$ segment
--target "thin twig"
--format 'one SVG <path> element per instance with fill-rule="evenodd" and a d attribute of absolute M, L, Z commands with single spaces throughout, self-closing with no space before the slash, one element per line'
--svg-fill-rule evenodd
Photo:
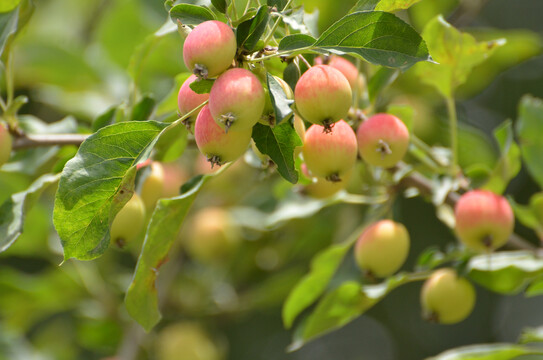
<path fill-rule="evenodd" d="M 12 147 L 14 150 L 31 148 L 51 146 L 60 145 L 74 145 L 78 146 L 90 135 L 76 134 L 27 134 L 22 136 L 14 138 L 13 145 Z"/>

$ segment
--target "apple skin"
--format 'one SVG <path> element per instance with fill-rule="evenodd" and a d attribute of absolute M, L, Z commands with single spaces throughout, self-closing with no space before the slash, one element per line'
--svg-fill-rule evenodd
<path fill-rule="evenodd" d="M 455 217 L 456 221 L 455 230 L 458 237 L 463 244 L 474 250 L 483 252 L 490 251 L 500 247 L 506 243 L 514 228 L 514 214 L 510 205 L 504 197 L 486 190 L 472 190 L 462 195 L 457 203 L 455 207 Z"/>
<path fill-rule="evenodd" d="M 343 119 L 334 124 L 331 132 L 324 131 L 324 127 L 319 125 L 312 125 L 306 132 L 304 138 L 304 143 L 302 151 L 305 163 L 313 175 L 324 178 L 331 181 L 340 181 L 344 175 L 350 172 L 356 162 L 357 152 L 357 145 L 356 136 L 353 130 Z"/>
<path fill-rule="evenodd" d="M 328 65 L 317 65 L 312 67 L 303 74 L 298 81 L 295 87 L 294 96 L 297 111 L 303 119 L 314 124 L 321 125 L 328 131 L 334 123 L 347 116 L 352 102 L 352 92 L 349 82 L 341 72 L 334 68 Z"/>
<path fill-rule="evenodd" d="M 348 80 L 352 90 L 358 89 L 359 91 L 364 88 L 364 78 L 360 76 L 359 72 L 357 68 L 353 63 L 346 59 L 340 56 L 332 55 L 326 58 L 320 57 L 315 57 L 315 65 L 321 65 L 326 64 L 340 71 L 346 78 Z"/>
<path fill-rule="evenodd" d="M 313 181 L 311 183 L 303 186 L 302 193 L 316 199 L 322 199 L 327 198 L 335 194 L 345 188 L 351 176 L 352 172 L 349 172 L 342 176 L 342 181 L 336 182 L 329 181 L 323 178 L 313 176 L 307 168 L 306 164 L 302 162 L 301 167 L 302 174 Z"/>
<path fill-rule="evenodd" d="M 187 114 L 207 100 L 209 99 L 209 94 L 198 94 L 190 88 L 190 84 L 198 79 L 195 75 L 191 75 L 182 85 L 178 93 L 178 105 L 179 113 L 182 117 Z M 183 121 L 191 133 L 194 133 L 194 123 L 200 111 L 198 111 Z"/>
<path fill-rule="evenodd" d="M 232 130 L 234 131 L 249 130 L 259 121 L 263 113 L 265 104 L 265 92 L 262 85 L 257 77 L 248 70 L 240 68 L 235 68 L 227 71 L 220 76 L 213 85 L 210 92 L 209 103 L 209 108 L 212 116 L 220 127 L 228 131 Z"/>
<path fill-rule="evenodd" d="M 409 234 L 404 225 L 390 220 L 381 220 L 367 227 L 357 241 L 354 252 L 356 262 L 361 269 L 368 271 L 371 275 L 379 277 L 387 277 L 397 272 L 404 263 L 408 255 L 410 246 L 410 239 Z"/>
<path fill-rule="evenodd" d="M 436 271 L 427 279 L 422 288 L 421 295 L 421 303 L 425 319 L 443 324 L 452 324 L 460 322 L 469 316 L 474 308 L 476 297 L 476 293 L 472 284 L 464 278 L 458 277 L 455 270 L 448 268 L 443 268 Z"/>
<path fill-rule="evenodd" d="M 198 25 L 190 32 L 185 40 L 183 47 L 183 56 L 186 67 L 197 76 L 204 79 L 216 77 L 230 67 L 237 51 L 237 44 L 235 35 L 231 28 L 223 22 L 213 20 L 203 22 Z"/>
<path fill-rule="evenodd" d="M 133 241 L 139 236 L 145 225 L 145 217 L 146 213 L 145 204 L 137 193 L 134 193 L 132 197 L 117 214 L 110 227 L 110 238 L 115 244 L 121 248 Z"/>
<path fill-rule="evenodd" d="M 249 145 L 251 139 L 252 129 L 240 130 L 241 131 L 230 130 L 226 132 L 215 122 L 212 116 L 208 105 L 204 106 L 199 114 L 195 124 L 195 139 L 197 146 L 201 153 L 205 155 L 210 163 L 220 165 L 237 159 L 244 153 Z"/>
<path fill-rule="evenodd" d="M 6 163 L 7 163 L 11 155 L 12 147 L 12 138 L 4 124 L 0 123 L 0 166 L 1 166 Z"/>
<path fill-rule="evenodd" d="M 372 165 L 387 168 L 393 167 L 403 158 L 407 151 L 409 143 L 409 131 L 403 122 L 394 115 L 384 113 L 380 113 L 370 117 L 362 123 L 360 125 L 357 131 L 357 136 L 359 151 L 360 155 L 365 162 Z"/>
<path fill-rule="evenodd" d="M 192 220 L 190 234 L 186 237 L 184 242 L 187 252 L 195 259 L 202 263 L 211 264 L 218 264 L 227 262 L 237 248 L 240 243 L 240 236 L 238 228 L 234 225 L 228 213 L 224 209 L 217 207 L 208 207 L 199 211 Z"/>

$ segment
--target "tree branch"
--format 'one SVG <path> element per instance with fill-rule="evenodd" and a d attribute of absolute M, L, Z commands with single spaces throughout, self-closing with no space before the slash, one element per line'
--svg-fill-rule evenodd
<path fill-rule="evenodd" d="M 39 147 L 59 145 L 74 145 L 78 146 L 90 135 L 76 134 L 26 134 L 18 137 L 14 137 L 13 146 L 11 147 L 15 150 Z"/>

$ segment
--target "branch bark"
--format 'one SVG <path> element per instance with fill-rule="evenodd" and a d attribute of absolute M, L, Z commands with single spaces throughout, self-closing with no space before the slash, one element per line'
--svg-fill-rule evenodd
<path fill-rule="evenodd" d="M 62 145 L 74 145 L 78 146 L 90 135 L 76 134 L 26 134 L 18 137 L 14 137 L 12 148 L 15 150 L 49 146 Z"/>

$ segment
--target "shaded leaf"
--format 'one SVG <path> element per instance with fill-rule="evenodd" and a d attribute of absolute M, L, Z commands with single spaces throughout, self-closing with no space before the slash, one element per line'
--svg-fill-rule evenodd
<path fill-rule="evenodd" d="M 457 87 L 465 82 L 472 69 L 487 59 L 497 48 L 505 43 L 503 39 L 491 41 L 477 42 L 473 36 L 469 34 L 461 32 L 445 21 L 446 20 L 440 15 L 429 21 L 422 34 L 428 46 L 429 51 L 433 58 L 437 63 L 420 63 L 415 66 L 415 72 L 422 82 L 434 87 L 445 97 L 452 97 Z"/>
<path fill-rule="evenodd" d="M 538 296 L 543 295 L 543 277 L 539 277 L 531 283 L 525 292 L 525 296 L 530 297 Z"/>
<path fill-rule="evenodd" d="M 152 113 L 155 107 L 156 103 L 152 96 L 144 96 L 139 102 L 134 105 L 132 112 L 131 120 L 135 120 L 140 121 L 145 120 L 149 120 Z"/>
<path fill-rule="evenodd" d="M 274 109 L 275 117 L 276 121 L 275 124 L 277 125 L 282 122 L 285 118 L 289 117 L 293 112 L 290 106 L 295 100 L 288 99 L 286 94 L 281 85 L 270 73 L 266 73 L 267 77 L 267 84 L 272 105 Z"/>
<path fill-rule="evenodd" d="M 396 69 L 381 67 L 370 79 L 368 85 L 368 89 L 369 99 L 372 104 L 378 97 L 383 91 L 385 89 L 396 80 L 400 72 Z"/>
<path fill-rule="evenodd" d="M 516 125 L 516 129 L 521 149 L 522 158 L 530 174 L 540 187 L 543 187 L 543 163 L 541 160 L 541 154 L 543 154 L 543 137 L 540 135 L 543 134 L 543 100 L 526 95 L 521 100 L 519 107 L 519 116 Z"/>
<path fill-rule="evenodd" d="M 504 192 L 509 183 L 519 172 L 521 168 L 520 151 L 519 146 L 515 143 L 514 138 L 512 122 L 509 120 L 502 124 L 494 131 L 494 135 L 500 147 L 501 155 L 499 160 L 486 183 L 481 188 L 500 194 Z"/>
<path fill-rule="evenodd" d="M 186 148 L 187 144 L 188 131 L 185 126 L 176 125 L 178 126 L 173 126 L 164 130 L 157 142 L 154 148 L 154 152 L 153 156 L 154 160 L 164 162 L 171 162 L 177 160 L 182 155 Z"/>
<path fill-rule="evenodd" d="M 167 124 L 150 121 L 122 122 L 103 128 L 88 138 L 80 147 L 76 156 L 67 163 L 61 176 L 55 202 L 53 221 L 63 246 L 65 260 L 74 257 L 81 260 L 89 260 L 99 256 L 109 247 L 109 226 L 117 213 L 131 197 L 134 191 L 134 181 L 137 163 L 147 158 L 158 136 Z"/>
<path fill-rule="evenodd" d="M 179 22 L 184 25 L 197 25 L 201 23 L 206 21 L 215 20 L 216 18 L 213 12 L 208 8 L 204 6 L 195 5 L 182 3 L 175 6 L 171 8 L 169 13 L 172 20 L 175 23 Z"/>
<path fill-rule="evenodd" d="M 391 13 L 374 11 L 376 12 L 358 12 L 347 15 L 332 25 L 321 35 L 313 46 L 339 54 L 347 54 L 363 58 L 371 63 L 388 67 L 406 69 L 418 62 L 431 60 L 426 44 L 419 34 L 409 25 Z"/>
<path fill-rule="evenodd" d="M 471 258 L 467 266 L 468 276 L 477 283 L 495 292 L 503 294 L 515 294 L 520 292 L 527 286 L 529 282 L 543 273 L 543 259 L 537 258 L 532 252 L 522 251 L 513 251 L 507 252 L 506 251 L 476 256 Z"/>
<path fill-rule="evenodd" d="M 236 30 L 236 34 L 237 44 L 239 48 L 244 48 L 249 51 L 253 51 L 255 48 L 258 42 L 264 33 L 269 19 L 268 8 L 267 6 L 261 6 L 258 11 L 256 15 L 251 19 L 247 20 L 243 22 L 238 26 Z"/>
<path fill-rule="evenodd" d="M 114 123 L 117 108 L 116 106 L 112 106 L 107 110 L 103 113 L 99 115 L 93 120 L 92 125 L 92 131 L 95 132 L 104 127 L 110 125 Z"/>
<path fill-rule="evenodd" d="M 522 355 L 531 354 L 542 354 L 542 352 L 535 351 L 519 345 L 513 344 L 486 344 L 465 346 L 446 351 L 434 357 L 429 358 L 426 360 L 512 360 Z"/>
<path fill-rule="evenodd" d="M 278 11 L 280 11 L 284 10 L 285 7 L 288 2 L 288 0 L 267 0 L 267 5 L 271 7 L 276 7 Z"/>
<path fill-rule="evenodd" d="M 316 41 L 316 39 L 309 35 L 305 34 L 296 34 L 292 35 L 285 36 L 279 43 L 278 48 L 279 51 L 293 51 L 305 49 L 311 47 Z"/>
<path fill-rule="evenodd" d="M 4 4 L 4 11 L 9 11 L 7 12 L 0 11 L 0 59 L 4 62 L 7 54 L 9 51 L 10 45 L 15 37 L 26 24 L 32 15 L 35 7 L 33 2 L 25 0 L 23 2 L 15 0 L 8 0 L 6 4 Z M 17 3 L 10 12 L 7 7 L 11 7 L 15 1 Z"/>
<path fill-rule="evenodd" d="M 46 174 L 34 181 L 29 188 L 21 192 L 14 194 L 0 206 L 0 252 L 4 251 L 14 243 L 23 231 L 24 222 L 26 213 L 31 209 L 40 196 L 43 190 L 50 185 L 56 183 L 60 177 L 60 174 Z"/>
<path fill-rule="evenodd" d="M 181 226 L 189 210 L 197 195 L 206 181 L 222 172 L 228 166 L 224 166 L 221 170 L 215 173 L 199 177 L 197 182 L 189 189 L 185 188 L 183 194 L 173 198 L 158 200 L 147 229 L 143 246 L 135 271 L 134 276 L 126 294 L 125 303 L 128 313 L 133 318 L 148 331 L 157 324 L 161 317 L 158 305 L 157 291 L 155 284 L 160 268 L 168 259 L 168 254 L 173 243 L 177 238 Z"/>
<path fill-rule="evenodd" d="M 220 12 L 222 13 L 226 13 L 227 6 L 226 1 L 227 0 L 211 0 L 212 5 Z"/>
<path fill-rule="evenodd" d="M 314 311 L 302 326 L 303 330 L 301 336 L 296 339 L 289 349 L 295 349 L 299 348 L 309 341 L 317 337 L 321 336 L 345 325 L 361 315 L 381 300 L 394 289 L 401 285 L 411 282 L 424 280 L 430 276 L 429 272 L 422 273 L 404 274 L 399 274 L 389 278 L 384 283 L 373 285 L 362 285 L 353 281 L 348 281 L 343 283 L 338 287 L 326 295 L 319 303 Z"/>
<path fill-rule="evenodd" d="M 272 128 L 258 123 L 253 128 L 252 137 L 259 151 L 271 158 L 277 166 L 278 173 L 286 180 L 294 184 L 298 181 L 298 174 L 295 168 L 294 153 L 295 148 L 302 145 L 302 141 L 291 124 L 287 121 L 282 124 Z"/>

